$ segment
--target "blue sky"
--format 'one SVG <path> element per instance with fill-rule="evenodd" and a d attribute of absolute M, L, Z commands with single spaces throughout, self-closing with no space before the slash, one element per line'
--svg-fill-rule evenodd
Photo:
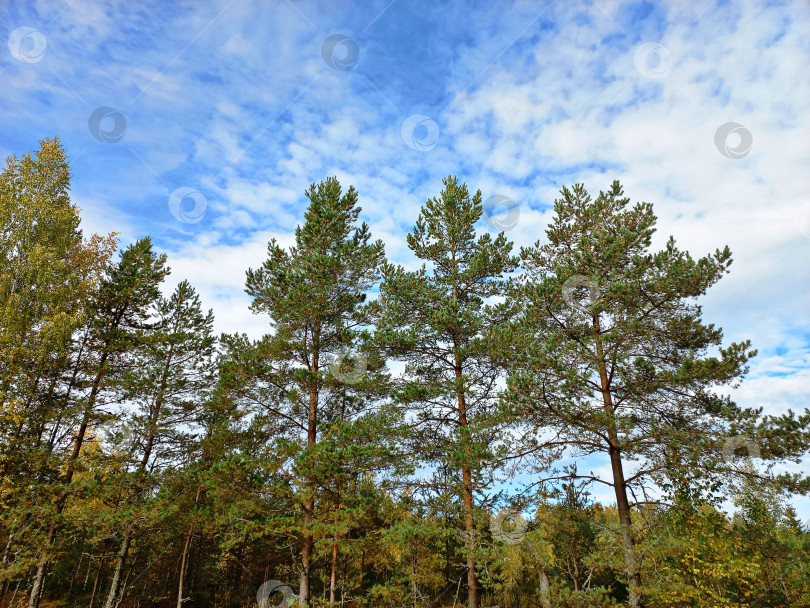
<path fill-rule="evenodd" d="M 695 256 L 728 244 L 734 253 L 732 272 L 703 302 L 706 320 L 723 326 L 728 340 L 751 339 L 760 352 L 736 400 L 774 414 L 807 406 L 810 381 L 809 281 L 810 225 L 810 125 L 806 100 L 810 98 L 810 6 L 805 2 L 409 2 L 402 0 L 350 3 L 290 1 L 116 2 L 42 0 L 2 4 L 0 22 L 8 46 L 0 54 L 0 154 L 22 154 L 43 138 L 58 135 L 72 158 L 74 201 L 81 207 L 86 232 L 120 231 L 122 243 L 147 234 L 168 254 L 173 271 L 169 287 L 188 277 L 217 316 L 217 330 L 263 334 L 267 321 L 249 313 L 243 288 L 245 268 L 261 264 L 269 237 L 288 245 L 305 208 L 304 189 L 332 174 L 358 189 L 364 218 L 396 263 L 415 265 L 404 240 L 426 198 L 439 194 L 442 177 L 453 173 L 488 197 L 499 194 L 517 202 L 520 217 L 508 234 L 519 246 L 543 239 L 559 187 L 582 181 L 594 194 L 618 177 L 632 200 L 651 201 L 660 219 L 655 245 L 660 246 L 670 234 Z M 804 518 L 810 516 L 810 502 L 801 501 Z"/>

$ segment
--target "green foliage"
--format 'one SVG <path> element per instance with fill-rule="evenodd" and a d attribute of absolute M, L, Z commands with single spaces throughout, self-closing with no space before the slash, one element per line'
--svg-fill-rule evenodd
<path fill-rule="evenodd" d="M 79 211 L 69 199 L 69 169 L 65 152 L 58 139 L 42 140 L 40 149 L 21 158 L 9 157 L 0 178 L 0 483 L 37 468 L 53 447 L 52 442 L 42 451 L 37 440 L 59 415 L 61 401 L 56 384 L 70 363 L 70 347 L 73 334 L 86 317 L 86 303 L 90 299 L 114 245 L 113 235 L 103 238 L 96 235 L 84 241 L 79 226 Z"/>
<path fill-rule="evenodd" d="M 655 484 L 672 493 L 683 487 L 712 499 L 738 471 L 730 470 L 723 453 L 729 437 L 741 429 L 782 449 L 768 454 L 772 461 L 796 456 L 805 449 L 792 442 L 806 438 L 810 417 L 767 419 L 758 424 L 769 433 L 757 433 L 759 410 L 742 410 L 717 389 L 736 386 L 747 371 L 747 360 L 755 354 L 748 341 L 722 346 L 722 330 L 702 321 L 698 299 L 728 272 L 732 254 L 727 247 L 698 259 L 677 248 L 671 236 L 662 251 L 649 251 L 656 221 L 650 203 L 631 204 L 617 180 L 593 200 L 582 184 L 563 189 L 554 206 L 555 215 L 547 231 L 548 243 L 521 250 L 521 260 L 526 271 L 511 297 L 525 304 L 518 321 L 501 330 L 496 340 L 511 371 L 507 398 L 518 417 L 536 428 L 545 429 L 551 439 L 541 446 L 530 442 L 526 448 L 547 459 L 542 450 L 564 450 L 573 458 L 602 453 L 611 466 L 609 477 L 583 476 L 613 486 L 616 495 L 619 529 L 632 608 L 642 605 L 641 554 L 636 550 L 630 497 L 643 497 Z M 802 475 L 791 479 L 791 489 L 800 488 Z M 552 469 L 545 477 L 553 480 L 559 475 Z M 767 471 L 761 477 L 777 482 Z M 636 473 L 626 471 L 631 463 Z"/>
<path fill-rule="evenodd" d="M 474 226 L 483 214 L 480 190 L 471 197 L 466 185 L 449 176 L 440 197 L 426 202 L 407 241 L 416 258 L 430 264 L 413 273 L 388 263 L 384 268 L 376 338 L 389 354 L 406 362 L 405 372 L 392 394 L 396 401 L 409 406 L 415 419 L 413 426 L 419 439 L 414 448 L 427 453 L 429 460 L 448 466 L 456 473 L 453 486 L 447 489 L 460 496 L 464 506 L 464 532 L 467 537 L 468 601 L 470 608 L 476 608 L 474 504 L 478 495 L 484 494 L 491 482 L 486 464 L 494 458 L 493 449 L 499 439 L 499 429 L 496 424 L 497 380 L 502 372 L 493 362 L 487 347 L 491 329 L 509 319 L 509 306 L 487 303 L 491 299 L 505 296 L 508 282 L 503 276 L 515 269 L 517 259 L 510 255 L 512 245 L 501 232 L 494 240 L 488 233 L 476 237 Z"/>
<path fill-rule="evenodd" d="M 383 246 L 359 220 L 358 193 L 330 178 L 307 189 L 308 207 L 290 249 L 270 241 L 265 261 L 245 277 L 253 312 L 266 316 L 270 330 L 258 341 L 236 333 L 213 337 L 213 317 L 188 281 L 164 294 L 167 260 L 146 237 L 124 247 L 114 262 L 115 236 L 83 238 L 69 192 L 70 173 L 64 150 L 56 138 L 21 158 L 10 157 L 0 179 L 0 607 L 90 606 L 112 608 L 249 606 L 263 582 L 277 579 L 308 606 L 443 608 L 463 604 L 492 608 L 652 606 L 665 608 L 810 606 L 810 535 L 790 505 L 791 494 L 810 491 L 806 473 L 775 473 L 773 466 L 805 457 L 810 439 L 810 411 L 773 416 L 737 407 L 726 391 L 740 383 L 753 352 L 748 341 L 724 346 L 721 328 L 702 322 L 699 299 L 728 272 L 732 256 L 726 247 L 697 260 L 668 241 L 662 251 L 649 251 L 656 221 L 650 203 L 630 204 L 617 181 L 593 200 L 581 185 L 563 189 L 547 232 L 548 240 L 513 256 L 506 236 L 475 233 L 482 214 L 481 195 L 449 176 L 440 195 L 427 201 L 406 241 L 422 267 L 411 271 L 385 261 Z M 559 460 L 602 454 L 612 473 L 605 479 Z M 616 488 L 616 505 L 594 503 L 587 490 L 596 481 Z M 490 510 L 507 503 L 521 512 L 526 522 L 494 520 Z M 733 438 L 754 440 L 762 458 L 753 460 Z M 502 482 L 514 474 L 529 484 L 511 495 Z M 405 363 L 401 374 L 388 375 L 387 362 Z M 732 515 L 721 510 L 721 498 L 735 503 Z"/>

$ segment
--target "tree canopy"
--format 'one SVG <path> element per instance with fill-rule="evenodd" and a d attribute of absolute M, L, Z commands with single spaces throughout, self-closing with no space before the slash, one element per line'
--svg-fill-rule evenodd
<path fill-rule="evenodd" d="M 593 197 L 581 183 L 562 188 L 544 238 L 517 252 L 504 233 L 479 232 L 483 196 L 452 175 L 424 205 L 404 238 L 416 263 L 412 270 L 390 261 L 362 217 L 360 193 L 330 177 L 305 189 L 308 205 L 289 248 L 271 239 L 264 259 L 245 269 L 250 311 L 268 322 L 263 336 L 213 332 L 214 315 L 188 280 L 167 290 L 168 260 L 147 235 L 119 248 L 116 234 L 84 236 L 70 193 L 69 162 L 56 137 L 20 158 L 8 158 L 0 184 L 0 607 L 81 606 L 110 608 L 216 606 L 469 607 L 810 607 L 810 533 L 791 504 L 792 496 L 810 492 L 810 477 L 784 468 L 805 458 L 810 444 L 810 410 L 776 415 L 736 405 L 733 390 L 744 380 L 756 351 L 749 340 L 728 344 L 720 327 L 704 322 L 700 299 L 732 269 L 728 246 L 696 259 L 670 237 L 660 251 L 651 249 L 657 220 L 650 202 L 631 203 L 617 180 Z M 599 503 L 592 496 L 607 487 L 615 500 Z"/>

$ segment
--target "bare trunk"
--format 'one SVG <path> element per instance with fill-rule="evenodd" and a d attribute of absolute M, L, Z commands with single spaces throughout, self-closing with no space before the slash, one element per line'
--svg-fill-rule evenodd
<path fill-rule="evenodd" d="M 598 369 L 600 376 L 604 410 L 609 421 L 608 428 L 609 450 L 614 488 L 617 502 L 626 573 L 628 578 L 629 596 L 629 608 L 643 608 L 641 593 L 641 578 L 636 558 L 635 543 L 633 536 L 631 514 L 618 437 L 615 422 L 615 414 L 600 333 L 600 328 L 598 316 L 594 314 L 593 321 L 596 332 L 596 342 Z"/>
<path fill-rule="evenodd" d="M 78 577 L 83 555 L 80 555 L 78 560 L 76 569 L 71 579 L 71 581 L 69 585 L 68 594 L 69 595 L 72 590 L 74 584 L 77 577 Z"/>
<path fill-rule="evenodd" d="M 304 535 L 301 553 L 302 569 L 300 580 L 299 593 L 299 603 L 302 607 L 307 606 L 310 598 L 311 580 L 310 582 L 311 568 L 311 559 L 314 542 L 312 534 L 307 531 Z M 313 518 L 314 502 L 308 499 L 304 506 L 304 519 L 307 529 Z"/>
<path fill-rule="evenodd" d="M 19 589 L 21 583 L 21 579 L 17 584 L 16 586 L 9 605 L 10 607 L 14 606 L 17 593 Z"/>
<path fill-rule="evenodd" d="M 636 561 L 635 550 L 635 543 L 633 535 L 630 509 L 624 477 L 620 452 L 617 448 L 611 448 L 610 455 L 614 481 L 614 485 L 620 522 L 621 535 L 626 571 L 628 578 L 631 608 L 639 608 L 643 605 L 640 594 L 641 578 Z"/>
<path fill-rule="evenodd" d="M 138 466 L 136 486 L 132 501 L 137 504 L 143 500 L 144 479 L 143 479 L 154 445 L 156 430 L 156 425 L 162 409 L 167 381 L 174 350 L 174 344 L 170 349 L 163 369 L 159 391 L 155 399 L 154 409 L 150 414 L 150 428 L 142 458 Z M 110 589 L 104 608 L 115 608 L 120 602 L 119 596 L 125 587 L 122 583 L 122 574 L 126 566 L 129 549 L 131 545 L 134 531 L 134 522 L 131 522 L 128 526 L 119 552 L 116 559 L 116 564 Z"/>
<path fill-rule="evenodd" d="M 103 367 L 107 358 L 105 354 L 101 360 L 101 367 L 95 378 L 91 392 L 88 409 L 85 411 L 68 464 L 65 476 L 65 486 L 71 483 L 74 472 L 74 464 L 80 453 L 89 419 L 89 413 L 93 408 L 103 374 Z M 50 557 L 50 552 L 56 537 L 56 526 L 52 523 L 48 533 L 46 546 L 42 556 L 42 561 L 38 566 L 34 582 L 29 597 L 29 607 L 37 608 L 41 598 Z M 69 396 L 77 375 L 82 351 L 85 346 L 83 341 L 68 389 L 67 395 Z M 68 496 L 66 491 L 56 502 L 56 516 L 60 515 L 64 509 Z M 55 387 L 56 379 L 54 379 L 49 390 L 49 397 Z M 0 601 L 5 591 L 5 584 L 0 591 Z M 7 464 L 2 475 L 5 476 Z M 11 536 L 8 543 L 10 548 Z"/>
<path fill-rule="evenodd" d="M 310 600 L 311 586 L 311 564 L 314 539 L 310 530 L 310 526 L 314 517 L 314 499 L 309 495 L 304 503 L 304 515 L 305 529 L 301 554 L 302 568 L 299 591 L 299 603 L 302 607 L 307 606 Z M 317 390 L 313 388 L 310 394 L 310 402 L 308 428 L 308 448 L 314 447 L 316 440 Z M 312 492 L 311 484 L 307 483 L 307 493 Z"/>
<path fill-rule="evenodd" d="M 115 568 L 110 588 L 104 608 L 116 608 L 119 601 L 119 596 L 121 591 L 122 575 L 125 567 L 129 549 L 131 544 L 132 534 L 132 530 L 129 526 L 125 533 L 124 539 L 118 554 L 117 553 Z"/>
<path fill-rule="evenodd" d="M 48 564 L 49 564 L 48 553 L 55 541 L 56 533 L 56 525 L 52 524 L 49 529 L 47 539 L 45 552 L 41 561 L 38 566 L 35 578 L 29 597 L 29 608 L 38 608 L 42 593 L 44 589 L 45 580 Z M 64 506 L 64 500 L 61 504 L 57 504 L 57 514 L 61 513 Z M 72 477 L 72 469 L 69 476 Z"/>
<path fill-rule="evenodd" d="M 543 608 L 551 608 L 551 603 L 549 594 L 550 590 L 550 583 L 549 578 L 547 572 L 543 569 L 540 574 L 540 591 L 541 601 Z"/>
<path fill-rule="evenodd" d="M 466 401 L 466 396 L 462 388 L 463 384 L 463 370 L 459 352 L 459 348 L 454 337 L 454 372 L 457 383 L 457 393 L 458 421 L 465 454 L 462 464 L 463 489 L 462 494 L 464 508 L 465 530 L 467 537 L 467 554 L 466 559 L 468 591 L 468 608 L 478 608 L 479 604 L 476 575 L 475 546 L 475 535 L 473 505 L 473 498 L 471 440 L 468 423 Z M 457 286 L 453 283 L 452 294 L 455 309 L 457 305 L 458 295 Z"/>
<path fill-rule="evenodd" d="M 475 530 L 474 526 L 472 473 L 470 462 L 470 441 L 468 423 L 466 412 L 466 402 L 464 393 L 459 391 L 458 396 L 459 421 L 462 439 L 465 444 L 466 457 L 462 465 L 462 472 L 463 486 L 462 495 L 464 510 L 465 531 L 467 538 L 467 554 L 466 558 L 468 593 L 468 608 L 478 608 L 479 602 L 476 575 L 475 546 Z M 456 377 L 460 379 L 462 374 L 460 364 L 456 365 Z"/>
<path fill-rule="evenodd" d="M 361 560 L 359 582 L 359 587 L 361 596 L 364 592 L 364 582 L 365 560 L 365 550 L 361 550 Z"/>
<path fill-rule="evenodd" d="M 239 548 L 239 555 L 238 559 L 240 567 L 235 569 L 235 573 L 234 578 L 232 591 L 233 591 L 234 596 L 238 598 L 239 594 L 239 590 L 241 585 L 242 575 L 242 571 L 244 567 L 241 562 L 241 558 L 245 556 L 242 548 Z"/>
<path fill-rule="evenodd" d="M 476 576 L 475 545 L 474 537 L 475 537 L 473 510 L 473 500 L 472 491 L 471 472 L 469 467 L 465 466 L 463 470 L 464 492 L 465 530 L 468 538 L 467 555 L 466 563 L 467 567 L 468 599 L 468 608 L 478 608 L 478 593 Z"/>
<path fill-rule="evenodd" d="M 4 566 L 8 563 L 10 553 L 14 538 L 13 534 L 9 531 L 9 536 L 0 561 Z M 2 606 L 2 602 L 5 595 L 8 590 L 10 581 L 8 579 L 4 579 L 0 585 L 0 606 Z M 27 517 L 26 522 L 27 524 Z"/>
<path fill-rule="evenodd" d="M 36 575 L 29 599 L 29 606 L 38 607 L 44 585 L 47 569 L 50 549 L 55 539 L 56 529 L 53 524 L 49 530 L 46 547 L 42 557 L 43 561 L 38 566 Z M 71 482 L 73 474 L 73 464 L 80 451 L 87 424 L 87 415 L 85 414 L 76 443 L 68 464 L 68 469 L 66 473 L 66 485 Z M 68 397 L 75 381 L 84 344 L 83 340 L 67 393 Z M 67 497 L 66 493 L 56 504 L 56 515 L 61 514 Z M 94 403 L 95 395 L 97 393 L 98 377 L 97 377 L 91 393 L 91 402 Z M 48 393 L 48 399 L 52 396 L 56 383 L 56 377 L 51 382 Z M 8 585 L 4 582 L 0 590 L 0 602 Z M 4 562 L 12 541 L 11 535 L 3 557 Z M 21 422 L 14 438 L 18 438 L 24 423 Z M 3 473 L 0 478 L 5 477 L 8 467 L 8 461 L 4 467 Z M 55 427 L 53 433 L 57 432 Z"/>
<path fill-rule="evenodd" d="M 412 600 L 413 608 L 417 608 L 417 551 L 415 547 L 414 552 L 412 560 L 412 577 L 411 582 Z"/>
<path fill-rule="evenodd" d="M 349 558 L 348 554 L 345 554 L 343 562 L 343 571 L 341 579 L 341 594 L 340 605 L 344 607 L 345 601 L 346 581 L 347 575 L 347 571 Z M 347 533 L 347 544 L 351 538 L 351 529 Z"/>
<path fill-rule="evenodd" d="M 67 488 L 71 482 L 75 471 L 75 463 L 80 454 L 90 419 L 100 388 L 101 382 L 106 372 L 107 352 L 100 359 L 99 370 L 95 377 L 91 391 L 81 424 L 75 440 L 73 450 L 69 459 L 64 481 L 65 490 L 56 503 L 55 513 L 57 517 L 62 513 L 66 505 L 68 497 L 68 492 Z M 38 608 L 45 581 L 45 576 L 50 557 L 50 553 L 54 544 L 57 530 L 56 525 L 52 524 L 49 530 L 46 546 L 42 560 L 37 569 L 36 577 L 29 596 L 29 608 Z"/>
<path fill-rule="evenodd" d="M 126 566 L 128 552 L 132 542 L 135 522 L 133 521 L 127 526 L 122 544 L 116 559 L 116 564 L 110 589 L 104 608 L 115 608 L 120 601 L 119 597 L 122 587 L 122 580 L 121 576 Z M 154 431 L 151 431 L 147 441 L 142 459 L 137 471 L 138 477 L 136 484 L 136 490 L 132 499 L 134 503 L 140 503 L 142 499 L 143 484 L 142 476 L 145 471 L 153 447 Z"/>
<path fill-rule="evenodd" d="M 191 541 L 192 540 L 193 532 L 192 528 L 190 528 L 188 533 L 186 539 L 182 556 L 180 570 L 177 601 L 177 608 L 182 608 L 182 604 L 184 600 L 183 595 L 184 574 L 186 570 L 187 558 Z"/>
<path fill-rule="evenodd" d="M 29 598 L 29 608 L 38 608 L 43 589 L 47 565 L 47 561 L 44 561 L 39 564 Z M 54 526 L 50 528 L 53 530 Z"/>
<path fill-rule="evenodd" d="M 312 554 L 314 543 L 314 539 L 310 529 L 311 524 L 314 518 L 314 504 L 313 487 L 308 478 L 305 482 L 308 495 L 304 503 L 304 515 L 305 529 L 301 554 L 302 569 L 299 588 L 299 603 L 302 608 L 308 605 L 311 595 L 311 578 Z M 314 380 L 310 387 L 308 416 L 307 439 L 307 446 L 310 450 L 315 447 L 317 439 L 317 409 L 319 392 L 317 384 Z M 310 369 L 317 373 L 319 366 L 319 356 L 318 352 L 320 332 L 317 327 L 313 335 L 314 352 Z"/>
<path fill-rule="evenodd" d="M 189 527 L 183 551 L 181 562 L 179 577 L 177 608 L 182 608 L 183 598 L 183 591 L 184 581 L 187 565 L 189 552 L 194 530 L 193 521 Z M 203 486 L 199 486 L 195 498 L 195 513 L 199 503 Z"/>
<path fill-rule="evenodd" d="M 93 608 L 94 601 L 98 587 L 99 582 L 103 566 L 104 560 L 102 555 L 99 559 L 99 566 L 95 577 L 93 589 L 91 595 L 90 601 L 89 608 Z"/>
<path fill-rule="evenodd" d="M 336 602 L 336 583 L 338 566 L 339 536 L 338 526 L 339 520 L 338 512 L 341 505 L 341 484 L 338 480 L 337 489 L 337 499 L 333 521 L 335 527 L 335 531 L 333 537 L 331 561 L 330 592 L 330 604 L 334 605 Z M 342 419 L 345 412 L 345 407 L 340 418 Z"/>
<path fill-rule="evenodd" d="M 336 603 L 336 583 L 337 573 L 338 551 L 338 535 L 336 532 L 333 537 L 332 550 L 332 556 L 330 583 L 330 597 L 329 601 L 332 605 Z M 337 526 L 337 515 L 335 518 L 335 523 Z"/>

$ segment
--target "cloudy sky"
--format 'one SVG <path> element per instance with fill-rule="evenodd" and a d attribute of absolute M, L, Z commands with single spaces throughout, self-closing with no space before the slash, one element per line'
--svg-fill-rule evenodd
<path fill-rule="evenodd" d="M 0 152 L 4 157 L 34 149 L 39 139 L 59 135 L 71 158 L 74 200 L 81 208 L 86 232 L 120 232 L 123 244 L 146 234 L 170 256 L 171 286 L 187 277 L 216 314 L 218 331 L 244 331 L 257 338 L 267 329 L 266 321 L 249 313 L 243 288 L 245 268 L 261 264 L 269 237 L 288 245 L 305 209 L 304 189 L 332 174 L 359 190 L 363 218 L 386 244 L 389 259 L 411 266 L 415 262 L 403 240 L 424 200 L 441 192 L 441 178 L 452 173 L 488 198 L 498 196 L 514 200 L 508 235 L 520 246 L 542 240 L 559 187 L 582 181 L 594 194 L 619 178 L 632 200 L 650 201 L 660 219 L 655 244 L 659 247 L 670 234 L 696 257 L 728 244 L 735 255 L 731 273 L 703 301 L 706 320 L 724 327 L 728 341 L 750 338 L 759 352 L 737 401 L 776 414 L 806 407 L 810 390 L 810 170 L 810 61 L 810 5 L 806 2 L 479 2 L 441 4 L 395 0 L 356 2 L 213 0 L 189 2 L 116 2 L 41 0 L 1 4 L 0 25 L 9 47 L 0 52 Z M 493 230 L 506 220 L 501 206 L 480 230 Z M 799 500 L 802 518 L 810 518 L 810 501 Z"/>

